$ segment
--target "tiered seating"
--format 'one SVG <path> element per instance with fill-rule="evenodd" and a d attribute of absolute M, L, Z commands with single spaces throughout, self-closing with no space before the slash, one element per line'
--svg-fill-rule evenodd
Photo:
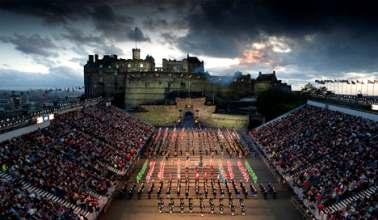
<path fill-rule="evenodd" d="M 331 100 L 340 101 L 349 104 L 357 104 L 368 105 L 377 104 L 378 102 L 378 97 L 376 96 L 366 96 L 350 95 L 332 94 L 329 94 L 325 95 L 312 95 L 316 97 L 325 98 Z"/>
<path fill-rule="evenodd" d="M 54 203 L 24 189 L 20 183 L 10 180 L 0 178 L 0 219 L 44 219 L 48 220 L 63 219 L 69 219 L 76 220 L 80 219 L 78 215 L 74 214 L 73 210 L 66 208 L 61 205 Z"/>
<path fill-rule="evenodd" d="M 75 126 L 82 129 L 86 132 L 95 136 L 115 147 L 119 151 L 128 153 L 127 158 L 133 157 L 136 151 L 138 151 L 140 147 L 144 145 L 147 139 L 152 133 L 152 126 L 144 123 L 133 117 L 113 107 L 104 108 L 88 108 L 77 114 L 73 120 L 69 121 Z"/>
<path fill-rule="evenodd" d="M 152 132 L 152 126 L 146 124 L 133 118 L 126 113 L 112 107 L 105 107 L 98 106 L 57 116 L 49 127 L 5 142 L 0 144 L 0 176 L 6 176 L 10 179 L 21 183 L 26 190 L 33 191 L 37 195 L 56 204 L 61 204 L 65 207 L 72 208 L 76 213 L 83 214 L 87 217 L 89 213 L 95 213 L 101 208 L 103 199 L 110 196 L 113 185 L 113 181 L 117 179 L 118 173 L 111 169 L 123 170 L 132 163 L 132 157 L 136 157 L 139 150 Z M 10 215 L 6 210 L 0 210 L 0 215 Z M 64 212 L 54 209 L 58 216 L 63 216 Z M 46 207 L 41 207 L 43 210 L 51 205 L 47 203 Z M 76 219 L 68 217 L 63 219 Z M 11 211 L 16 207 L 10 207 Z M 30 206 L 35 205 L 32 201 Z"/>
<path fill-rule="evenodd" d="M 96 199 L 87 192 L 93 191 L 105 195 L 111 185 L 110 181 L 96 173 L 70 160 L 63 154 L 58 154 L 53 148 L 46 145 L 42 145 L 36 144 L 34 140 L 39 139 L 43 139 L 43 136 L 39 136 L 37 132 L 3 143 L 0 149 L 0 158 L 1 164 L 6 164 L 9 168 L 6 172 L 13 176 L 17 177 L 28 182 L 34 186 L 41 188 L 59 197 L 61 197 L 75 204 L 84 203 L 80 206 L 88 210 L 98 209 Z M 90 201 L 87 203 L 82 201 Z"/>
<path fill-rule="evenodd" d="M 326 214 L 328 214 L 330 219 L 339 219 L 343 216 L 347 217 L 352 218 L 352 216 L 358 219 L 358 217 L 368 219 L 373 216 L 378 216 L 378 211 L 377 207 L 373 207 L 378 200 L 378 193 L 377 195 L 378 187 L 376 186 L 372 186 L 367 189 L 360 192 L 328 207 L 324 210 Z"/>
<path fill-rule="evenodd" d="M 70 114 L 64 114 L 66 115 L 59 116 L 55 122 L 47 129 L 42 130 L 38 135 L 40 136 L 36 138 L 38 143 L 45 146 L 48 145 L 55 149 L 59 153 L 63 154 L 72 160 L 76 160 L 86 167 L 92 167 L 100 172 L 105 165 L 121 169 L 125 167 L 126 153 L 117 151 L 112 146 L 89 135 L 73 127 L 69 124 L 70 120 L 69 118 Z"/>
<path fill-rule="evenodd" d="M 292 183 L 302 191 L 304 200 L 315 205 L 321 211 L 333 204 L 343 200 L 378 183 L 377 175 L 378 131 L 378 123 L 349 115 L 319 108 L 306 106 L 276 121 L 269 123 L 251 133 L 262 146 L 270 161 L 286 175 L 291 177 Z"/>
<path fill-rule="evenodd" d="M 376 190 L 375 193 L 369 197 L 362 198 L 357 199 L 353 201 L 347 206 L 329 215 L 329 220 L 346 219 L 377 219 L 378 213 L 377 203 L 378 199 L 378 194 Z"/>

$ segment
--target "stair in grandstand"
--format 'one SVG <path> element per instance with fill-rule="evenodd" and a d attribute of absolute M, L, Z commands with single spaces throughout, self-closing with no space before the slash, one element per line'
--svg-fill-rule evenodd
<path fill-rule="evenodd" d="M 27 190 L 31 192 L 33 192 L 41 196 L 42 197 L 66 207 L 69 208 L 73 209 L 75 214 L 78 214 L 86 217 L 87 219 L 91 213 L 73 204 L 50 193 L 35 187 L 26 182 L 22 181 L 23 187 Z"/>
<path fill-rule="evenodd" d="M 11 181 L 13 178 L 10 176 L 4 173 L 0 172 L 0 177 L 8 181 Z"/>
<path fill-rule="evenodd" d="M 331 214 L 337 211 L 341 210 L 345 208 L 353 202 L 359 199 L 368 198 L 372 196 L 378 189 L 378 187 L 376 186 L 369 187 L 369 188 L 358 193 L 332 205 L 326 208 L 324 211 L 325 214 Z"/>
<path fill-rule="evenodd" d="M 79 215 L 84 216 L 88 219 L 94 219 L 94 215 L 89 212 L 75 205 L 48 192 L 40 189 L 31 185 L 25 181 L 21 180 L 20 183 L 21 183 L 23 188 L 30 192 L 33 192 L 42 197 L 48 199 L 48 200 L 59 204 L 65 207 L 72 209 L 74 213 Z M 7 174 L 0 172 L 0 177 L 5 179 L 7 180 L 11 180 L 14 178 L 13 177 Z"/>

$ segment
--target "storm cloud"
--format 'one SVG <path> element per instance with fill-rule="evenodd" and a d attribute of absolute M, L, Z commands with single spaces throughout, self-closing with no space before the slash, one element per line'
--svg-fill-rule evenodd
<path fill-rule="evenodd" d="M 293 0 L 289 1 L 275 0 L 195 0 L 191 1 L 171 0 L 112 0 L 108 1 L 94 0 L 58 0 L 54 1 L 40 0 L 4 0 L 0 5 L 0 10 L 19 15 L 31 16 L 41 20 L 48 34 L 48 28 L 56 28 L 53 40 L 48 36 L 38 33 L 28 35 L 19 33 L 17 27 L 11 28 L 10 35 L 1 35 L 0 42 L 11 44 L 18 50 L 25 54 L 53 57 L 60 51 L 69 49 L 78 55 L 69 59 L 74 62 L 84 63 L 87 54 L 93 52 L 93 47 L 100 53 L 114 53 L 122 55 L 124 50 L 130 50 L 121 46 L 125 43 L 136 42 L 145 43 L 147 49 L 164 45 L 171 49 L 199 56 L 204 59 L 215 59 L 230 59 L 232 64 L 225 67 L 214 67 L 211 73 L 232 73 L 238 70 L 249 72 L 267 71 L 275 69 L 284 78 L 309 80 L 318 77 L 349 77 L 351 72 L 374 73 L 378 67 L 378 21 L 377 4 L 373 1 L 323 0 L 313 1 Z M 72 47 L 62 47 L 68 42 L 73 43 Z M 35 42 L 34 46 L 23 43 L 28 41 Z M 236 65 L 233 60 L 239 60 Z M 42 41 L 46 42 L 40 47 Z"/>
<path fill-rule="evenodd" d="M 43 56 L 48 57 L 56 57 L 57 55 L 56 51 L 55 51 L 58 47 L 55 45 L 51 39 L 46 37 L 42 37 L 38 34 L 35 34 L 31 36 L 26 36 L 19 34 L 16 33 L 12 36 L 0 36 L 0 41 L 7 43 L 13 44 L 15 48 L 21 52 L 26 54 Z"/>
<path fill-rule="evenodd" d="M 373 1 L 354 2 L 350 1 L 301 1 L 297 0 L 291 1 L 267 0 L 243 1 L 223 0 L 221 1 L 204 1 L 196 5 L 188 16 L 189 26 L 189 33 L 178 41 L 178 47 L 184 50 L 191 50 L 198 54 L 210 56 L 230 57 L 243 56 L 247 53 L 255 55 L 259 62 L 272 62 L 278 65 L 288 65 L 309 66 L 322 72 L 349 71 L 368 71 L 377 68 L 378 46 L 375 40 L 378 36 L 378 16 L 374 9 L 376 5 Z M 256 48 L 251 51 L 251 43 L 268 43 L 271 36 L 281 39 L 288 39 L 288 48 L 292 48 L 290 53 L 280 53 L 272 54 L 272 47 Z"/>

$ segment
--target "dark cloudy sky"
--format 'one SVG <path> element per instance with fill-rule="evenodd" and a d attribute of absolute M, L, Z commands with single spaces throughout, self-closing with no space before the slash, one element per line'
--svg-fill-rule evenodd
<path fill-rule="evenodd" d="M 182 59 L 187 53 L 198 56 L 205 61 L 205 68 L 213 75 L 233 74 L 237 70 L 256 76 L 257 72 L 270 72 L 275 68 L 279 78 L 299 86 L 304 82 L 322 78 L 339 79 L 378 79 L 378 15 L 375 1 L 319 0 L 206 0 L 199 1 L 181 0 L 23 0 L 0 0 L 0 88 L 9 87 L 58 86 L 63 87 L 82 83 L 83 66 L 89 53 L 110 53 L 129 58 L 137 40 L 137 46 L 142 49 L 142 56 L 149 54 L 153 56 L 159 66 L 163 57 Z"/>

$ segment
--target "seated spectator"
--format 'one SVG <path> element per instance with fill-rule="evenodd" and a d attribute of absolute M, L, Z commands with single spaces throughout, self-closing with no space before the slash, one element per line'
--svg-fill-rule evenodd
<path fill-rule="evenodd" d="M 57 204 L 47 200 L 41 198 L 35 194 L 27 191 L 22 188 L 21 185 L 16 182 L 9 182 L 6 180 L 0 179 L 0 219 L 40 219 L 53 220 L 57 219 L 68 220 L 80 220 L 79 216 L 73 213 L 73 210 L 69 209 Z"/>
<path fill-rule="evenodd" d="M 0 144 L 0 172 L 6 173 L 16 180 L 21 180 L 43 190 L 51 193 L 89 212 L 99 211 L 99 196 L 109 196 L 109 191 L 113 185 L 113 181 L 118 178 L 118 173 L 112 170 L 125 171 L 134 162 L 133 158 L 137 157 L 139 151 L 153 132 L 153 127 L 114 107 L 103 107 L 99 105 L 56 116 L 49 127 L 34 132 L 5 142 Z M 0 210 L 8 215 L 10 212 L 21 218 L 29 219 L 30 215 L 36 219 L 51 219 L 42 217 L 52 211 L 51 220 L 58 216 L 62 219 L 77 219 L 70 217 L 70 212 L 52 203 L 31 199 L 21 205 L 16 201 L 12 203 L 7 201 L 6 210 Z M 2 203 L 7 192 L 14 189 L 3 189 Z M 16 195 L 23 195 L 17 190 Z M 42 215 L 40 218 L 35 213 Z"/>
<path fill-rule="evenodd" d="M 252 132 L 253 137 L 262 145 L 270 161 L 287 175 L 291 177 L 294 184 L 302 190 L 305 199 L 321 208 L 326 207 L 370 186 L 377 185 L 378 151 L 378 123 L 358 117 L 320 108 L 307 106 L 289 114 L 285 117 L 270 123 Z"/>

